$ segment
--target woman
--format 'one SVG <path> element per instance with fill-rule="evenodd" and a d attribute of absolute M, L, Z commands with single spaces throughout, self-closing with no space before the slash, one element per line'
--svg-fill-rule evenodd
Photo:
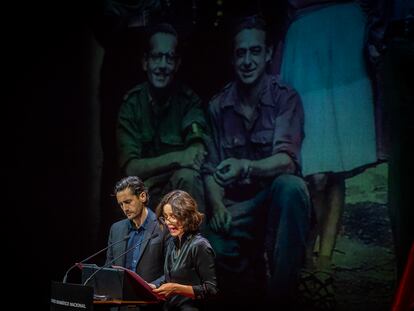
<path fill-rule="evenodd" d="M 160 221 L 166 224 L 173 238 L 168 245 L 164 267 L 165 279 L 162 285 L 152 290 L 166 299 L 164 306 L 164 310 L 200 310 L 203 306 L 203 300 L 217 294 L 217 285 L 214 261 L 215 256 L 212 248 L 209 242 L 198 233 L 204 215 L 197 210 L 197 204 L 193 198 L 186 192 L 181 190 L 175 190 L 166 194 L 156 209 L 157 216 Z"/>
<path fill-rule="evenodd" d="M 301 95 L 305 116 L 305 138 L 302 148 L 302 161 L 303 175 L 309 179 L 317 218 L 320 226 L 319 230 L 320 240 L 319 255 L 316 265 L 322 270 L 330 268 L 339 220 L 343 210 L 345 194 L 345 178 L 359 173 L 365 168 L 378 163 L 373 92 L 364 57 L 364 48 L 371 51 L 380 32 L 372 20 L 375 11 L 364 1 L 304 0 L 289 0 L 289 14 L 291 21 L 284 42 L 283 55 L 281 62 L 280 74 L 283 80 L 293 86 Z"/>
<path fill-rule="evenodd" d="M 303 103 L 305 118 L 305 137 L 302 148 L 302 173 L 309 181 L 317 223 L 315 235 L 319 235 L 319 249 L 317 257 L 313 257 L 313 243 L 309 245 L 307 267 L 321 278 L 327 277 L 326 285 L 332 282 L 332 256 L 335 244 L 340 220 L 345 203 L 345 179 L 378 162 L 377 145 L 379 139 L 376 134 L 373 91 L 371 86 L 372 82 L 368 74 L 364 48 L 372 56 L 374 50 L 380 47 L 381 27 L 380 17 L 373 14 L 381 12 L 370 7 L 371 3 L 367 1 L 303 0 L 288 0 L 290 23 L 284 40 L 283 57 L 275 54 L 275 63 L 281 63 L 280 74 L 282 79 L 298 91 Z"/>

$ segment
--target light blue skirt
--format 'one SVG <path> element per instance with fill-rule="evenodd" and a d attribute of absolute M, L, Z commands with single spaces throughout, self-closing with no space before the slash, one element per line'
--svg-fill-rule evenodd
<path fill-rule="evenodd" d="M 302 167 L 304 176 L 320 173 L 331 172 L 349 172 L 353 170 L 376 162 L 376 144 L 372 87 L 367 72 L 363 52 L 366 19 L 358 5 L 351 3 L 333 5 L 307 12 L 295 20 L 288 29 L 283 54 L 281 72 L 282 80 L 295 88 L 301 96 L 305 115 L 305 137 L 302 147 Z"/>

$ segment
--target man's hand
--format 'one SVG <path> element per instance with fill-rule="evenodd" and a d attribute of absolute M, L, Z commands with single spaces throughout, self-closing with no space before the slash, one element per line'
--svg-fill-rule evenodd
<path fill-rule="evenodd" d="M 182 151 L 178 160 L 180 167 L 185 168 L 189 168 L 197 170 L 200 170 L 201 167 L 207 154 L 207 153 L 203 144 L 201 143 L 196 143 L 191 145 L 183 151 Z"/>
<path fill-rule="evenodd" d="M 224 205 L 219 205 L 221 206 L 215 206 L 212 211 L 212 214 L 209 220 L 209 225 L 213 231 L 217 232 L 218 233 L 228 233 L 230 229 L 232 218 L 230 212 L 226 209 Z"/>
<path fill-rule="evenodd" d="M 245 168 L 249 160 L 243 159 L 228 158 L 220 163 L 217 167 L 213 177 L 220 186 L 226 186 L 230 184 L 239 179 Z"/>

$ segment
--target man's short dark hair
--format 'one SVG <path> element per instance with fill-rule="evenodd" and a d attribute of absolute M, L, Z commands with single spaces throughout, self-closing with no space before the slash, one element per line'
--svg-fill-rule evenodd
<path fill-rule="evenodd" d="M 169 34 L 175 37 L 177 41 L 177 47 L 178 45 L 178 34 L 174 27 L 171 24 L 165 23 L 155 25 L 151 26 L 150 25 L 146 32 L 146 43 L 145 52 L 147 53 L 150 51 L 151 47 L 151 42 L 150 44 L 151 39 L 155 34 L 160 33 Z"/>
<path fill-rule="evenodd" d="M 233 41 L 234 39 L 238 33 L 245 29 L 255 29 L 264 31 L 266 36 L 266 43 L 267 47 L 272 45 L 272 41 L 270 37 L 269 35 L 268 37 L 268 27 L 265 20 L 261 15 L 257 14 L 254 15 L 246 16 L 239 19 L 235 24 L 231 32 L 232 37 Z"/>
<path fill-rule="evenodd" d="M 139 177 L 135 176 L 129 176 L 124 178 L 117 182 L 114 188 L 114 195 L 126 189 L 130 189 L 133 194 L 139 196 L 144 191 L 147 195 L 147 203 L 149 198 L 148 194 L 148 190 L 145 186 L 143 182 Z"/>

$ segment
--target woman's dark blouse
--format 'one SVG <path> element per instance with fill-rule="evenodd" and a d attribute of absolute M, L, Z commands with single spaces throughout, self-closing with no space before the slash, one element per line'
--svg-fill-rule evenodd
<path fill-rule="evenodd" d="M 208 240 L 203 237 L 198 233 L 185 233 L 180 240 L 176 238 L 170 240 L 167 250 L 164 268 L 165 278 L 165 283 L 178 283 L 184 285 L 192 285 L 196 300 L 202 300 L 214 296 L 218 292 L 214 260 L 215 256 L 214 252 Z M 165 303 L 170 306 L 176 306 L 192 304 L 198 302 L 193 299 L 179 295 L 171 296 Z"/>

